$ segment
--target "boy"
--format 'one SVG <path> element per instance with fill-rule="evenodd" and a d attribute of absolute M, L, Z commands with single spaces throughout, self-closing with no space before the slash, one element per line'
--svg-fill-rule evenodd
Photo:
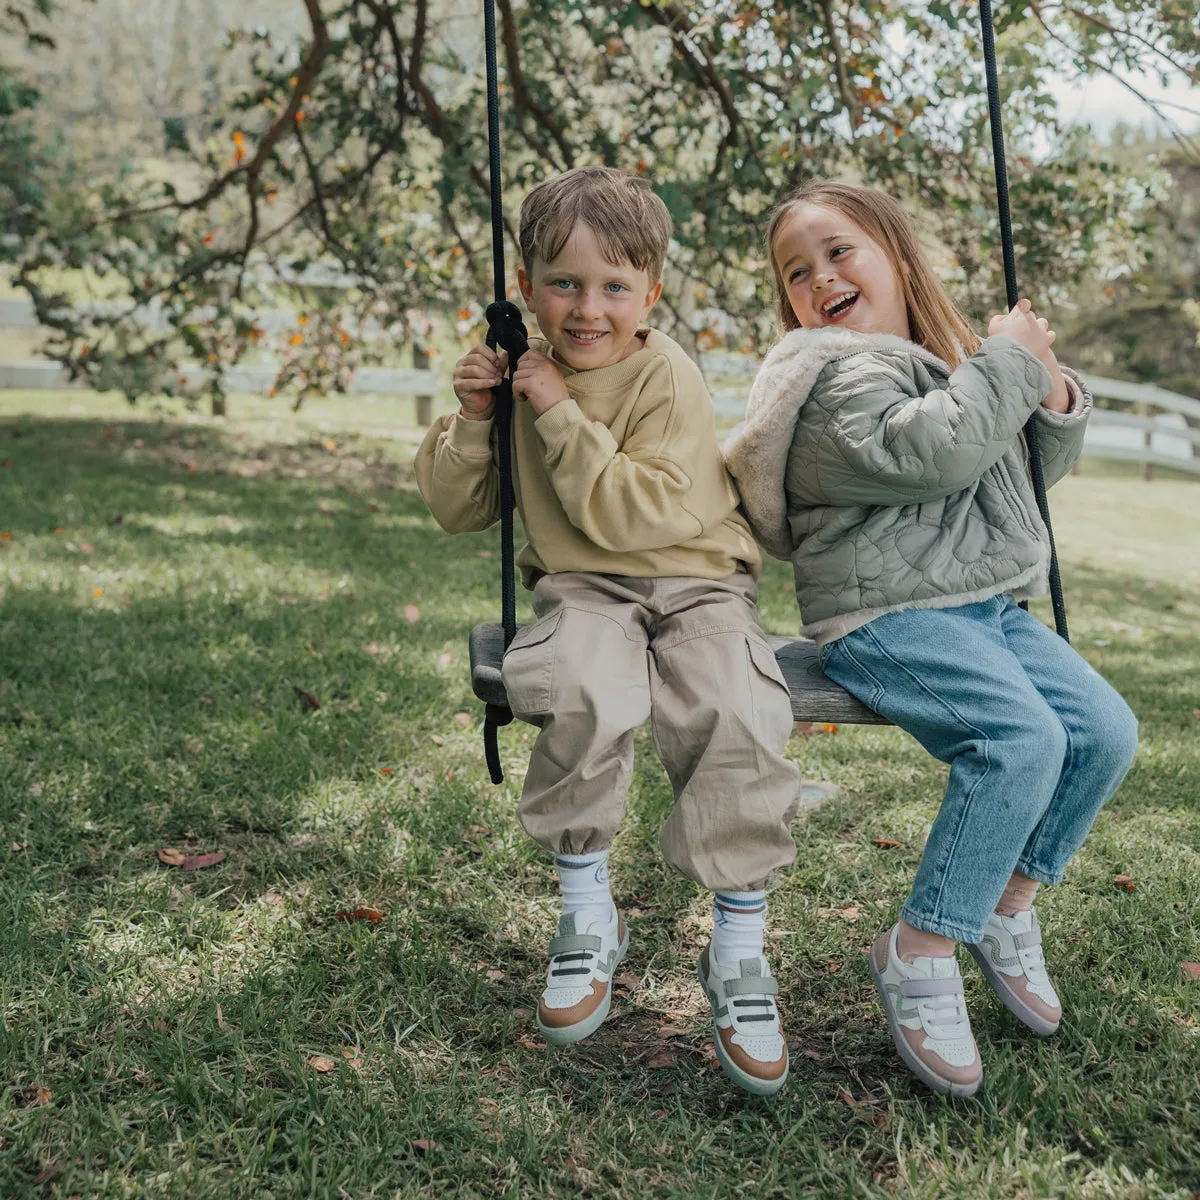
<path fill-rule="evenodd" d="M 700 957 L 699 974 L 715 1014 L 717 1054 L 727 1074 L 749 1091 L 772 1095 L 786 1080 L 788 1061 L 769 968 L 762 954 L 767 880 L 795 857 L 789 828 L 800 777 L 782 753 L 792 727 L 787 686 L 755 620 L 756 579 L 761 562 L 718 447 L 710 399 L 697 368 L 670 338 L 642 324 L 661 293 L 660 273 L 673 227 L 665 205 L 641 180 L 607 168 L 581 168 L 553 178 L 531 190 L 521 208 L 519 287 L 540 331 L 513 374 L 513 490 L 529 541 L 517 557 L 538 620 L 517 634 L 504 659 L 503 676 L 513 713 L 542 719 L 517 812 L 527 832 L 556 858 L 564 905 L 537 1014 L 539 1030 L 554 1045 L 578 1041 L 599 1027 L 610 1009 L 612 977 L 629 941 L 608 887 L 607 860 L 632 773 L 633 732 L 649 717 L 676 799 L 660 840 L 667 861 L 715 894 L 713 940 Z M 430 428 L 415 462 L 420 489 L 435 518 L 448 533 L 486 529 L 499 517 L 499 480 L 492 434 L 493 393 L 507 367 L 507 355 L 477 345 L 455 367 L 454 386 L 462 407 Z"/>

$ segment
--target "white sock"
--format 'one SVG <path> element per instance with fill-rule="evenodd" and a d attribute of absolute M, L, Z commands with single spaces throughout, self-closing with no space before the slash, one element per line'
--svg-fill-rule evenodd
<path fill-rule="evenodd" d="M 761 956 L 763 951 L 767 906 L 764 891 L 722 891 L 714 894 L 713 913 L 713 933 L 710 955 L 716 962 L 730 964 L 745 958 Z"/>
<path fill-rule="evenodd" d="M 597 917 L 610 923 L 615 917 L 608 876 L 608 850 L 581 855 L 555 855 L 555 861 L 559 876 L 563 913 L 584 912 L 588 918 Z"/>

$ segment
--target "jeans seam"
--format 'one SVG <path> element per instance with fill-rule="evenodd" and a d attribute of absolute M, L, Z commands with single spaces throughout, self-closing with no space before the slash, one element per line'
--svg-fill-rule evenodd
<path fill-rule="evenodd" d="M 841 639 L 838 643 L 843 653 L 850 662 L 864 677 L 870 681 L 875 690 L 868 707 L 874 708 L 876 702 L 884 696 L 886 690 L 884 686 L 860 660 L 856 658 L 851 648 L 845 644 L 848 639 Z M 871 635 L 878 645 L 878 639 Z"/>
<path fill-rule="evenodd" d="M 984 769 L 967 794 L 961 806 L 959 819 L 945 857 L 947 864 L 953 856 L 964 825 L 967 811 L 977 789 L 990 773 L 990 739 L 987 734 L 965 718 L 955 707 L 931 689 L 927 684 L 891 655 L 875 633 L 868 625 L 863 627 L 864 631 L 873 641 L 881 654 L 901 672 L 905 674 L 938 703 L 943 706 L 982 740 Z M 942 898 L 947 879 L 947 870 L 943 868 L 933 910 L 935 920 L 940 920 Z"/>
<path fill-rule="evenodd" d="M 1060 723 L 1064 731 L 1067 743 L 1067 751 L 1057 786 L 1045 811 L 1027 840 L 1026 846 L 1031 847 L 1029 854 L 1022 850 L 1021 860 L 1032 865 L 1036 864 L 1039 857 L 1039 843 L 1045 827 L 1052 813 L 1061 792 L 1069 781 L 1074 765 L 1074 744 L 1069 727 L 1060 718 Z M 1041 867 L 1041 873 L 1051 875 L 1057 873 Z"/>

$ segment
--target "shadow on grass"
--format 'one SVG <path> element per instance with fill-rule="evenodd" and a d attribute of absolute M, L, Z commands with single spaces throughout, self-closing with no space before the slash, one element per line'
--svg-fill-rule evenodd
<path fill-rule="evenodd" d="M 1145 1050 L 1130 1049 L 1128 1025 L 1067 1031 L 1058 1053 L 1002 1075 L 991 1098 L 965 1113 L 931 1103 L 899 1073 L 848 932 L 836 957 L 799 942 L 784 984 L 796 1078 L 775 1111 L 734 1093 L 713 1072 L 705 1010 L 691 981 L 696 890 L 663 867 L 656 840 L 671 797 L 644 736 L 615 879 L 622 903 L 644 908 L 630 968 L 645 984 L 619 997 L 613 1020 L 588 1044 L 554 1056 L 542 1049 L 529 1012 L 540 985 L 552 895 L 544 860 L 513 825 L 511 793 L 486 786 L 477 728 L 464 729 L 456 713 L 477 714 L 466 673 L 466 630 L 498 611 L 493 535 L 449 539 L 427 517 L 406 467 L 373 444 L 252 446 L 216 428 L 49 421 L 0 426 L 0 525 L 14 535 L 0 550 L 0 847 L 0 953 L 15 1167 L 26 1182 L 65 1145 L 86 1162 L 77 1191 L 100 1169 L 165 1171 L 164 1147 L 181 1136 L 200 1148 L 193 1170 L 222 1163 L 242 1178 L 333 1177 L 348 1163 L 356 1180 L 447 1180 L 447 1169 L 411 1143 L 432 1138 L 470 1165 L 480 1194 L 503 1194 L 496 1164 L 515 1163 L 520 1179 L 575 1194 L 598 1185 L 564 1165 L 589 1138 L 592 1160 L 619 1162 L 633 1140 L 657 1166 L 739 1162 L 742 1149 L 708 1160 L 722 1120 L 743 1121 L 758 1141 L 798 1139 L 794 1180 L 830 1153 L 822 1181 L 854 1179 L 862 1164 L 890 1171 L 896 1093 L 909 1121 L 967 1152 L 982 1131 L 999 1154 L 1011 1113 L 1027 1114 L 1041 1144 L 1101 1165 L 1113 1146 L 1132 1169 L 1181 1168 L 1171 1129 L 1149 1115 L 1160 1104 L 1184 1132 L 1192 1129 L 1186 1034 L 1137 1009 Z M 1187 749 L 1198 657 L 1194 594 L 1138 579 L 1133 602 L 1127 572 L 1075 567 L 1067 583 L 1080 648 L 1132 703 L 1148 744 L 1115 808 L 1194 812 L 1200 781 Z M 888 805 L 915 779 L 930 792 L 940 771 L 894 730 L 826 740 L 813 755 L 840 753 L 861 779 L 886 781 L 869 802 Z M 868 803 L 867 790 L 817 814 L 813 834 L 837 856 Z M 156 848 L 227 849 L 224 865 L 192 876 L 157 865 Z M 1093 1012 L 1115 1007 L 1098 955 L 1075 994 Z M 341 1060 L 343 1048 L 362 1061 L 321 1076 L 306 1064 L 314 1053 Z M 28 1091 L 45 1079 L 71 1106 L 38 1110 Z M 386 909 L 378 926 L 337 920 L 363 902 Z M 501 732 L 507 761 L 524 747 L 517 727 Z M 577 1115 L 576 1125 L 536 1118 L 554 1107 Z M 658 1036 L 683 1011 L 683 1036 Z M 990 1045 L 1013 1030 L 984 1027 Z M 1109 1123 L 1112 1095 L 1128 1107 Z M 295 689 L 320 698 L 311 712 Z"/>

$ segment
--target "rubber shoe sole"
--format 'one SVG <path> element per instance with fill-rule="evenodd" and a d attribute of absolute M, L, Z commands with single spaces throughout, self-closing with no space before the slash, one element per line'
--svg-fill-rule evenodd
<path fill-rule="evenodd" d="M 1046 1037 L 1055 1033 L 1059 1027 L 1059 1022 L 1050 1022 L 1026 1004 L 1011 986 L 1008 978 L 993 965 L 981 946 L 967 943 L 967 948 L 983 973 L 994 991 L 1008 1010 L 1027 1027 L 1040 1036 Z"/>
<path fill-rule="evenodd" d="M 718 999 L 710 989 L 704 976 L 701 959 L 697 960 L 697 977 L 714 1013 L 714 1046 L 718 1061 L 726 1077 L 743 1089 L 752 1094 L 767 1097 L 776 1095 L 786 1083 L 790 1070 L 790 1063 L 779 1078 L 774 1080 L 765 1080 L 752 1075 L 736 1065 L 729 1056 L 720 1037 L 715 1028 L 715 1015 Z"/>
<path fill-rule="evenodd" d="M 537 1028 L 549 1045 L 559 1046 L 571 1044 L 584 1040 L 597 1030 L 608 1016 L 611 1008 L 613 988 L 613 976 L 627 953 L 629 942 L 629 930 L 626 926 L 624 937 L 617 947 L 617 957 L 609 974 L 608 986 L 603 1000 L 589 1016 L 572 1025 L 563 1027 L 552 1027 L 542 1024 L 539 1016 L 534 1017 Z"/>
<path fill-rule="evenodd" d="M 902 1033 L 901 1028 L 889 1003 L 884 982 L 874 963 L 874 953 L 868 953 L 865 957 L 872 977 L 876 986 L 894 1044 L 906 1066 L 923 1082 L 938 1094 L 967 1099 L 977 1093 L 983 1077 L 971 1083 L 963 1084 L 952 1082 L 940 1076 L 923 1062 L 912 1050 Z"/>

